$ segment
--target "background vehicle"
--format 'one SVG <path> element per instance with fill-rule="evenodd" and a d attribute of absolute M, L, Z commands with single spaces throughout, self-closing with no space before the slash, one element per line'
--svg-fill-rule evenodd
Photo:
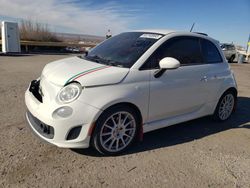
<path fill-rule="evenodd" d="M 52 144 L 62 147 L 71 148 L 86 148 L 91 145 L 102 154 L 118 154 L 128 148 L 138 137 L 147 132 L 208 115 L 212 115 L 214 119 L 221 121 L 227 120 L 235 109 L 237 97 L 237 89 L 234 77 L 217 41 L 202 34 L 183 32 L 151 30 L 149 31 L 139 31 L 123 33 L 110 38 L 89 51 L 86 56 L 64 59 L 48 64 L 44 69 L 40 78 L 33 81 L 25 94 L 25 100 L 28 110 L 26 117 L 32 130 L 41 138 Z"/>
<path fill-rule="evenodd" d="M 237 52 L 234 44 L 229 44 L 223 43 L 225 44 L 221 44 L 221 47 L 224 54 L 227 60 L 231 63 L 235 60 Z"/>
<path fill-rule="evenodd" d="M 237 46 L 233 44 L 222 43 L 221 46 L 223 52 L 225 56 L 229 63 L 238 62 L 238 57 L 239 59 L 242 54 L 244 57 L 243 63 L 244 62 L 247 60 L 245 59 L 247 54 L 246 55 L 246 50 L 242 47 L 241 46 Z"/>

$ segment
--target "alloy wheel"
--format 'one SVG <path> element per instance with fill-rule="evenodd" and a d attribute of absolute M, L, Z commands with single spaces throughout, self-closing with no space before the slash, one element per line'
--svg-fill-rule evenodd
<path fill-rule="evenodd" d="M 221 120 L 225 120 L 228 119 L 232 112 L 234 107 L 234 104 L 235 100 L 233 94 L 229 93 L 230 94 L 225 95 L 221 102 L 219 106 L 219 117 Z"/>
<path fill-rule="evenodd" d="M 136 132 L 136 123 L 135 119 L 132 114 L 129 113 L 129 112 L 121 111 L 113 114 L 107 118 L 102 127 L 100 133 L 100 143 L 104 149 L 110 152 L 119 152 L 130 144 L 134 137 Z"/>

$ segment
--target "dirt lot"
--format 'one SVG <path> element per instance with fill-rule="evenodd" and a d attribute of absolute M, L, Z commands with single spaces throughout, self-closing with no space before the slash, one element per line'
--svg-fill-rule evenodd
<path fill-rule="evenodd" d="M 25 112 L 24 93 L 30 81 L 39 76 L 44 65 L 52 60 L 65 58 L 61 55 L 37 55 L 35 56 L 28 56 L 14 57 L 0 56 L 0 187 L 193 187 L 250 187 L 250 64 L 233 64 L 232 67 L 235 72 L 239 89 L 238 109 L 231 119 L 223 124 L 215 123 L 207 117 L 170 127 L 146 134 L 142 143 L 138 143 L 126 154 L 116 157 L 99 157 L 92 149 L 79 150 L 62 149 L 43 143 L 32 135 L 26 124 L 24 116 Z"/>

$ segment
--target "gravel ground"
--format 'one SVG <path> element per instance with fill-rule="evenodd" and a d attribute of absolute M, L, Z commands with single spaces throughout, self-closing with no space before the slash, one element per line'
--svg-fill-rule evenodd
<path fill-rule="evenodd" d="M 146 134 L 143 142 L 135 144 L 129 152 L 117 157 L 106 157 L 98 156 L 92 149 L 78 150 L 62 149 L 43 143 L 32 135 L 26 124 L 24 116 L 25 112 L 24 93 L 30 81 L 39 76 L 44 65 L 50 61 L 67 57 L 62 55 L 33 55 L 14 57 L 0 56 L 0 181 L 0 187 L 193 187 L 245 187 L 250 188 L 250 83 L 250 64 L 231 64 L 238 82 L 239 92 L 238 107 L 237 111 L 230 120 L 224 123 L 215 123 L 207 117 L 173 126 Z"/>

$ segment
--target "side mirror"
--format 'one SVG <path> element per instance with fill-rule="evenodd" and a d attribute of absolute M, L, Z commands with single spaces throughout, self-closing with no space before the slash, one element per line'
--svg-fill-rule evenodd
<path fill-rule="evenodd" d="M 165 57 L 167 58 L 163 58 L 159 63 L 161 69 L 176 69 L 180 67 L 180 63 L 177 59 L 170 57 Z"/>
<path fill-rule="evenodd" d="M 160 69 L 155 72 L 154 75 L 155 78 L 159 78 L 166 70 L 172 69 L 176 69 L 180 67 L 180 63 L 177 59 L 170 57 L 165 57 L 167 58 L 163 58 L 159 63 Z"/>

